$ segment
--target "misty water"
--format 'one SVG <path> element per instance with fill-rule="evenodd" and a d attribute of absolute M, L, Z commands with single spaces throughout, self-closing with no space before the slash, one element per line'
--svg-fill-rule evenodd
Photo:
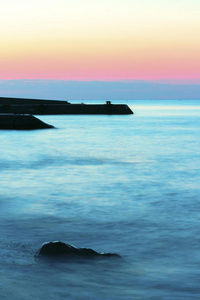
<path fill-rule="evenodd" d="M 125 116 L 74 116 L 39 116 L 42 120 L 55 126 L 56 129 L 29 131 L 0 131 L 0 169 L 1 173 L 0 198 L 0 299 L 28 300 L 33 299 L 155 299 L 200 299 L 199 277 L 200 273 L 200 171 L 200 101 L 126 101 L 136 114 Z M 123 256 L 121 260 L 106 259 L 105 261 L 71 261 L 63 262 L 35 260 L 34 256 L 43 242 L 58 240 L 80 247 L 92 248 L 97 251 L 117 253 Z"/>

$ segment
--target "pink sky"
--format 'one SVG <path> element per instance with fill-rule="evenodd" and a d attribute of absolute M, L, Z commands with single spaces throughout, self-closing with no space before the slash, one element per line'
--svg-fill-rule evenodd
<path fill-rule="evenodd" d="M 120 1 L 109 0 L 105 2 L 87 0 L 83 2 L 57 0 L 50 2 L 46 0 L 25 2 L 21 1 L 8 0 L 1 6 L 2 14 L 0 22 L 1 30 L 0 67 L 0 79 L 49 79 L 72 80 L 84 80 L 88 81 L 97 80 L 178 80 L 197 82 L 200 78 L 200 21 L 198 13 L 200 2 L 195 0 L 186 0 L 180 4 L 180 1 L 165 0 L 161 1 L 153 0 L 143 0 L 139 1 L 129 0 Z"/>

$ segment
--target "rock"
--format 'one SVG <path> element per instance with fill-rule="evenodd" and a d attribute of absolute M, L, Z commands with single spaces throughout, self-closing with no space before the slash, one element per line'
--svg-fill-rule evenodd
<path fill-rule="evenodd" d="M 46 257 L 50 258 L 79 258 L 77 257 L 86 258 L 92 258 L 111 257 L 115 257 L 120 258 L 120 255 L 111 253 L 100 253 L 88 248 L 78 248 L 73 246 L 69 244 L 66 244 L 62 242 L 58 241 L 54 241 L 52 242 L 48 242 L 43 244 L 40 249 L 37 255 L 36 254 L 36 258 Z"/>

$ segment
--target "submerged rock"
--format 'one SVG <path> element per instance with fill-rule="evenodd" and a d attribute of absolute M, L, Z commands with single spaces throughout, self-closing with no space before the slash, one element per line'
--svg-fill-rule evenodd
<path fill-rule="evenodd" d="M 48 242 L 43 244 L 40 249 L 36 256 L 36 258 L 46 257 L 55 258 L 79 258 L 77 257 L 86 258 L 92 258 L 111 257 L 115 257 L 120 258 L 120 255 L 111 253 L 103 253 L 97 252 L 92 249 L 86 248 L 78 248 L 68 244 L 58 241 L 54 241 L 52 242 Z"/>

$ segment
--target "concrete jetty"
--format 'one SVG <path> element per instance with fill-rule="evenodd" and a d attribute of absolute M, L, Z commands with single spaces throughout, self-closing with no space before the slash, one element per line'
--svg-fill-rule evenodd
<path fill-rule="evenodd" d="M 7 129 L 12 130 L 10 129 L 19 130 L 29 130 L 38 129 L 55 128 L 51 125 L 47 124 L 34 116 L 25 114 L 24 115 L 22 114 L 4 113 L 0 113 L 0 129 Z"/>
<path fill-rule="evenodd" d="M 0 97 L 0 113 L 28 114 L 39 115 L 43 115 L 78 114 L 97 114 L 118 115 L 122 115 L 133 114 L 132 110 L 130 109 L 128 105 L 124 104 L 112 104 L 111 101 L 108 101 L 104 104 L 86 104 L 82 103 L 76 104 L 72 104 L 67 101 L 55 100 L 48 100 L 36 99 L 22 98 Z"/>

